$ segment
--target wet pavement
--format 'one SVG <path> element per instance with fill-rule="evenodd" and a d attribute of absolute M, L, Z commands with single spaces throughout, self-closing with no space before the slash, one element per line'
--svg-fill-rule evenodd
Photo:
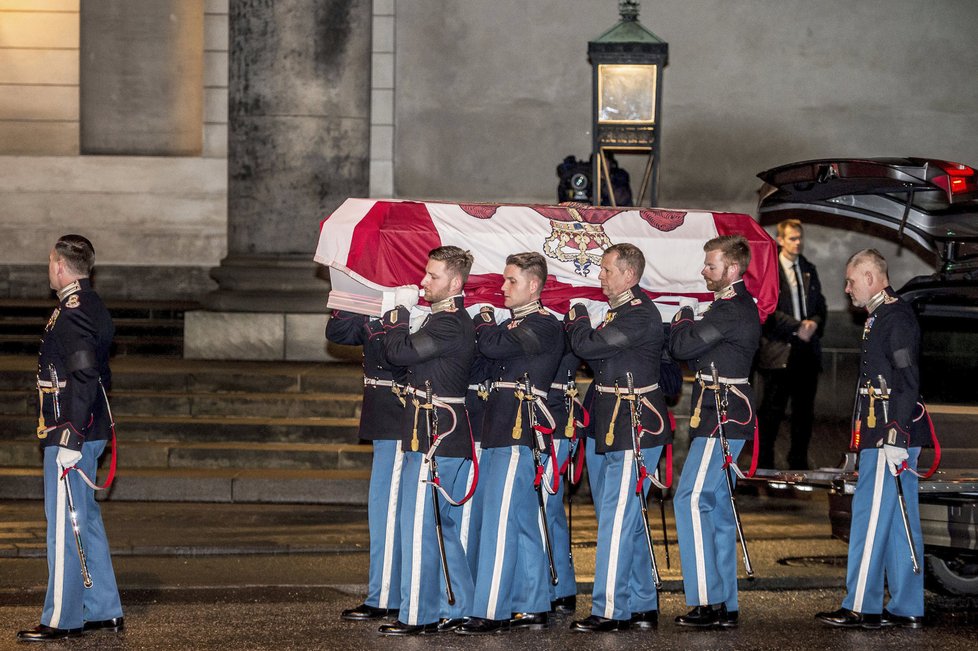
<path fill-rule="evenodd" d="M 828 629 L 813 621 L 814 611 L 836 609 L 843 596 L 845 543 L 831 539 L 824 493 L 814 493 L 795 499 L 744 496 L 738 498 L 757 579 L 742 582 L 741 627 L 733 631 L 686 631 L 671 621 L 685 610 L 670 503 L 666 505 L 672 567 L 667 570 L 657 502 L 652 510 L 657 554 L 664 581 L 661 604 L 663 620 L 658 630 L 596 635 L 573 634 L 567 629 L 572 618 L 559 618 L 550 630 L 471 638 L 448 634 L 401 639 L 377 636 L 377 624 L 340 621 L 339 612 L 360 602 L 365 589 L 367 528 L 365 508 L 309 505 L 276 505 L 108 502 L 102 505 L 129 628 L 122 634 L 99 633 L 43 647 L 82 649 L 413 649 L 435 645 L 443 649 L 489 649 L 626 648 L 641 644 L 663 649 L 720 648 L 785 649 L 888 648 L 902 645 L 945 649 L 974 648 L 978 641 L 978 600 L 942 598 L 928 593 L 928 613 L 933 625 L 920 631 L 896 630 L 873 631 Z M 13 640 L 16 630 L 36 625 L 47 577 L 43 545 L 44 521 L 39 501 L 2 501 L 0 509 L 0 649 L 26 648 Z M 596 526 L 590 505 L 574 504 L 573 552 L 579 576 L 578 617 L 588 615 Z"/>

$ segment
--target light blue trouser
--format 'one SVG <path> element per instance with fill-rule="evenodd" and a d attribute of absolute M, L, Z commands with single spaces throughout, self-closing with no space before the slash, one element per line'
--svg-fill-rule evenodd
<path fill-rule="evenodd" d="M 374 440 L 373 445 L 373 457 L 368 498 L 369 555 L 368 591 L 365 603 L 373 607 L 387 609 L 398 609 L 400 596 L 400 537 L 398 511 L 403 457 L 400 440 Z"/>
<path fill-rule="evenodd" d="M 570 543 L 570 535 L 563 500 L 565 492 L 565 481 L 566 477 L 562 477 L 558 491 L 553 495 L 545 492 L 546 503 L 547 525 L 551 539 L 555 567 L 558 579 L 557 585 L 550 585 L 551 600 L 576 595 L 577 588 Z M 570 449 L 570 439 L 554 437 L 554 444 L 558 469 L 563 466 L 568 457 Z M 552 485 L 553 477 L 552 464 L 548 461 L 544 478 L 548 485 Z"/>
<path fill-rule="evenodd" d="M 535 466 L 531 450 L 525 446 L 486 448 L 482 454 L 485 464 L 483 510 L 478 573 L 472 611 L 467 615 L 494 620 L 509 619 L 514 612 L 546 612 L 550 609 L 549 572 L 539 526 L 539 509 L 534 487 Z"/>
<path fill-rule="evenodd" d="M 41 623 L 54 628 L 67 629 L 81 628 L 85 621 L 101 621 L 123 616 L 117 585 L 99 505 L 95 499 L 95 491 L 85 484 L 76 471 L 68 472 L 68 477 L 88 568 L 93 584 L 89 589 L 84 588 L 79 557 L 73 533 L 67 502 L 65 486 L 57 460 L 59 446 L 44 447 L 43 471 L 45 496 L 44 501 L 47 524 L 47 554 L 49 577 Z M 95 480 L 98 460 L 108 443 L 104 440 L 83 443 L 82 458 L 76 466 L 90 478 Z"/>
<path fill-rule="evenodd" d="M 585 460 L 587 469 L 588 481 L 594 507 L 596 520 L 600 523 L 600 500 L 598 497 L 602 491 L 601 483 L 603 478 L 602 466 L 604 462 L 604 455 L 597 454 L 595 450 L 595 440 L 591 437 L 584 438 L 585 448 Z"/>
<path fill-rule="evenodd" d="M 635 455 L 631 450 L 607 452 L 604 456 L 599 504 L 602 516 L 599 522 L 592 607 L 591 614 L 608 619 L 627 620 L 635 613 L 658 610 L 657 592 L 654 585 L 643 516 L 639 497 L 636 492 L 638 477 L 635 466 Z M 645 468 L 654 470 L 662 451 L 661 446 L 643 449 Z M 651 486 L 651 480 L 646 479 L 642 487 L 646 494 Z"/>
<path fill-rule="evenodd" d="M 735 521 L 725 478 L 720 441 L 715 437 L 695 437 L 691 442 L 689 452 L 683 467 L 674 501 L 674 506 L 687 606 L 724 604 L 729 611 L 738 611 L 737 588 L 737 565 L 738 545 Z M 729 444 L 731 454 L 736 460 L 746 441 L 730 439 Z"/>
<path fill-rule="evenodd" d="M 451 609 L 447 608 L 444 579 L 437 540 L 431 488 L 426 482 L 429 477 L 429 469 L 421 452 L 405 452 L 402 473 L 402 486 L 400 502 L 401 554 L 401 591 L 399 621 L 409 625 L 421 625 L 435 623 L 448 612 L 458 612 L 458 617 L 470 609 L 474 586 L 468 564 L 459 539 L 458 519 L 462 510 L 452 506 L 445 500 L 439 497 L 439 510 L 441 514 L 446 555 L 456 602 Z M 462 476 L 466 476 L 471 462 L 464 459 L 437 457 L 440 478 L 443 487 L 454 487 Z"/>
<path fill-rule="evenodd" d="M 478 567 L 478 558 L 479 542 L 482 514 L 482 497 L 485 492 L 477 486 L 473 497 L 461 506 L 462 510 L 460 524 L 461 542 L 467 558 L 473 578 L 477 575 Z M 459 486 L 454 496 L 457 497 L 465 491 L 473 479 L 476 466 L 472 464 L 465 479 L 465 486 Z M 479 464 L 479 474 L 482 475 L 484 471 L 482 467 L 482 450 L 480 442 L 475 442 L 476 458 Z"/>
<path fill-rule="evenodd" d="M 897 495 L 896 480 L 887 467 L 884 452 L 878 448 L 862 450 L 859 455 L 859 475 L 853 497 L 846 584 L 847 593 L 842 606 L 860 613 L 877 614 L 882 612 L 884 595 L 884 579 L 890 594 L 887 611 L 899 616 L 924 616 L 924 585 L 923 568 L 920 574 L 913 574 L 911 558 Z M 923 545 L 918 502 L 918 478 L 908 470 L 899 475 L 903 488 L 909 521 L 919 562 L 923 562 Z M 920 447 L 909 448 L 908 466 L 916 471 Z"/>

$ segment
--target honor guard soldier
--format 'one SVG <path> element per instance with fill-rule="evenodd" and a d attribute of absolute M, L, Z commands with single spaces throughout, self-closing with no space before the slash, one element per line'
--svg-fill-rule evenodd
<path fill-rule="evenodd" d="M 891 293 L 886 261 L 878 251 L 869 248 L 853 254 L 846 266 L 845 290 L 854 306 L 869 313 L 862 334 L 858 384 L 854 414 L 852 447 L 858 449 L 858 479 L 853 497 L 846 583 L 847 593 L 838 611 L 817 613 L 817 620 L 836 627 L 878 628 L 882 625 L 921 628 L 924 617 L 924 580 L 920 566 L 923 544 L 918 503 L 917 463 L 921 446 L 929 443 L 929 433 L 912 426 L 919 399 L 919 326 L 911 305 Z M 891 598 L 884 609 L 884 582 Z"/>
<path fill-rule="evenodd" d="M 570 347 L 565 335 L 561 332 L 565 347 L 547 397 L 547 405 L 556 425 L 553 435 L 556 471 L 553 464 L 548 465 L 544 480 L 552 481 L 552 472 L 562 472 L 563 478 L 555 495 L 546 494 L 546 508 L 547 524 L 553 546 L 553 555 L 558 580 L 557 584 L 551 586 L 551 612 L 562 615 L 573 615 L 576 611 L 576 598 L 577 588 L 572 554 L 568 516 L 563 505 L 565 493 L 573 489 L 571 483 L 582 469 L 578 467 L 579 459 L 571 459 L 571 455 L 584 459 L 579 455 L 577 445 L 584 446 L 579 437 L 579 426 L 583 421 L 583 396 L 579 394 L 576 378 L 581 361 Z"/>
<path fill-rule="evenodd" d="M 40 347 L 37 380 L 40 403 L 39 435 L 43 452 L 44 497 L 47 532 L 48 586 L 39 627 L 16 634 L 19 641 L 51 641 L 97 630 L 117 632 L 124 630 L 123 613 L 99 506 L 95 500 L 95 478 L 99 459 L 115 432 L 106 395 L 112 381 L 108 358 L 115 329 L 108 311 L 88 278 L 94 265 L 95 252 L 90 240 L 75 234 L 62 236 L 49 254 L 49 279 L 51 288 L 57 292 L 59 303 L 46 325 Z"/>
<path fill-rule="evenodd" d="M 482 437 L 482 518 L 474 601 L 467 620 L 456 632 L 468 635 L 486 634 L 513 628 L 544 628 L 549 624 L 550 580 L 541 529 L 540 511 L 544 509 L 543 492 L 547 491 L 542 470 L 552 448 L 551 440 L 537 429 L 537 417 L 552 429 L 554 423 L 546 408 L 546 397 L 564 347 L 553 345 L 564 340 L 560 322 L 542 307 L 539 298 L 547 276 L 547 262 L 540 253 L 530 252 L 507 256 L 501 291 L 513 317 L 496 325 L 491 306 L 484 307 L 475 323 L 479 353 L 491 361 L 491 384 Z"/>
<path fill-rule="evenodd" d="M 327 322 L 326 339 L 339 344 L 363 346 L 364 387 L 358 438 L 372 442 L 373 454 L 368 499 L 369 559 L 367 596 L 362 604 L 342 612 L 341 617 L 346 620 L 363 621 L 398 615 L 400 594 L 400 546 L 398 508 L 403 460 L 400 424 L 403 420 L 405 399 L 403 392 L 404 369 L 390 365 L 385 358 L 382 337 L 372 337 L 368 327 L 370 316 L 335 310 Z"/>
<path fill-rule="evenodd" d="M 610 246 L 602 256 L 599 278 L 610 308 L 603 322 L 594 329 L 582 304 L 573 305 L 563 321 L 573 352 L 588 362 L 594 372 L 595 397 L 592 412 L 595 451 L 602 460 L 597 493 L 593 497 L 599 517 L 595 574 L 591 615 L 570 625 L 573 631 L 592 632 L 626 629 L 631 626 L 654 628 L 658 621 L 657 573 L 648 526 L 646 496 L 652 481 L 647 468 L 655 468 L 664 445 L 671 442 L 672 433 L 658 379 L 664 337 L 660 312 L 638 285 L 645 268 L 644 254 L 632 244 L 623 243 Z"/>
<path fill-rule="evenodd" d="M 490 376 L 490 361 L 476 351 L 475 357 L 470 370 L 468 387 L 465 403 L 475 447 L 475 462 L 470 467 L 467 483 L 471 484 L 476 480 L 475 473 L 481 462 L 482 448 L 481 444 L 484 419 L 491 381 Z M 477 490 L 469 500 L 462 506 L 461 527 L 460 538 L 474 579 L 478 569 L 479 530 L 481 520 L 483 491 Z M 473 318 L 476 325 L 481 321 L 482 317 L 477 312 Z"/>
<path fill-rule="evenodd" d="M 694 320 L 694 310 L 684 298 L 672 322 L 670 337 L 670 353 L 676 360 L 684 360 L 695 374 L 692 398 L 693 409 L 690 421 L 690 446 L 674 499 L 674 505 L 687 605 L 694 607 L 689 613 L 676 618 L 677 623 L 685 626 L 734 628 L 738 622 L 736 539 L 737 519 L 729 483 L 725 475 L 729 476 L 721 439 L 724 433 L 729 441 L 729 459 L 735 460 L 749 438 L 753 438 L 756 428 L 753 394 L 747 378 L 758 346 L 760 331 L 759 313 L 742 280 L 751 258 L 748 241 L 738 234 L 713 238 L 704 245 L 705 259 L 702 275 L 716 297 L 700 321 Z M 718 415 L 717 404 L 726 413 Z M 714 384 L 714 368 L 718 382 Z"/>
<path fill-rule="evenodd" d="M 464 403 L 475 346 L 474 323 L 464 308 L 462 290 L 472 264 L 472 254 L 454 246 L 444 246 L 431 250 L 422 284 L 432 312 L 413 335 L 409 328 L 410 309 L 418 302 L 418 289 L 412 285 L 395 290 L 395 308 L 385 314 L 375 336 L 383 336 L 386 357 L 391 364 L 406 367 L 408 403 L 403 423 L 402 448 L 404 452 L 400 506 L 401 550 L 401 594 L 398 620 L 379 629 L 384 635 L 414 635 L 457 628 L 472 605 L 473 579 L 460 538 L 462 509 L 458 507 L 470 498 L 475 483 L 466 484 L 475 448 Z"/>

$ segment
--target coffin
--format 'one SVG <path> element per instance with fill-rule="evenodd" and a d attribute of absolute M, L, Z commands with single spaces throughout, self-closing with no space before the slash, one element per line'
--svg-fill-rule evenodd
<path fill-rule="evenodd" d="M 596 317 L 607 307 L 598 280 L 602 250 L 615 243 L 630 242 L 643 250 L 647 263 L 640 285 L 657 304 L 664 321 L 670 321 L 681 297 L 692 297 L 706 306 L 713 298 L 700 274 L 703 264 L 703 243 L 717 235 L 742 234 L 749 240 L 753 257 L 744 278 L 747 289 L 755 297 L 762 321 L 776 308 L 778 287 L 776 244 L 750 215 L 688 210 L 604 207 L 450 203 L 388 200 L 349 199 L 322 222 L 315 261 L 329 267 L 332 288 L 326 306 L 375 316 L 392 307 L 393 287 L 421 283 L 429 250 L 442 245 L 455 245 L 473 252 L 474 264 L 464 291 L 466 306 L 487 303 L 502 309 L 504 301 L 500 289 L 507 254 L 536 250 L 547 258 L 549 275 L 541 297 L 545 306 L 560 316 L 567 310 L 571 299 L 583 299 Z"/>

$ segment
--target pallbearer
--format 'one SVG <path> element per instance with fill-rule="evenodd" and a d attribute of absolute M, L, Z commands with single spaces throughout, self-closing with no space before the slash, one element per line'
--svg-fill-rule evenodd
<path fill-rule="evenodd" d="M 599 480 L 591 484 L 601 487 L 594 497 L 598 520 L 598 540 L 591 616 L 573 623 L 572 630 L 587 632 L 619 630 L 632 626 L 655 627 L 658 621 L 658 603 L 640 498 L 649 490 L 652 480 L 639 474 L 645 469 L 652 474 L 665 444 L 672 442 L 665 402 L 657 383 L 664 340 L 661 317 L 654 303 L 638 286 L 646 265 L 643 253 L 634 245 L 623 243 L 609 247 L 602 256 L 599 278 L 610 308 L 603 322 L 594 327 L 582 304 L 573 305 L 563 321 L 573 351 L 594 369 L 595 398 L 592 414 L 595 452 L 602 460 Z M 646 468 L 637 467 L 632 435 L 638 436 Z M 632 429 L 631 408 L 638 414 L 638 427 Z"/>
<path fill-rule="evenodd" d="M 395 300 L 399 304 L 372 327 L 372 336 L 383 337 L 385 354 L 391 364 L 405 367 L 408 403 L 402 425 L 402 449 L 404 453 L 400 495 L 401 562 L 401 588 L 398 620 L 379 629 L 384 635 L 414 635 L 456 628 L 471 605 L 473 585 L 471 572 L 461 542 L 462 504 L 470 498 L 474 484 L 467 485 L 474 444 L 464 403 L 475 346 L 473 322 L 464 309 L 462 290 L 472 264 L 472 254 L 453 246 L 442 246 L 431 251 L 421 285 L 432 312 L 415 334 L 409 331 L 410 310 L 418 301 L 418 288 L 397 288 Z M 450 577 L 451 599 L 446 598 L 449 591 L 446 574 Z"/>
<path fill-rule="evenodd" d="M 717 391 L 721 407 L 725 410 L 723 428 L 729 443 L 731 458 L 735 460 L 749 438 L 753 438 L 756 428 L 753 393 L 747 378 L 759 343 L 760 325 L 758 311 L 742 279 L 752 257 L 747 239 L 737 234 L 713 238 L 704 245 L 705 258 L 702 275 L 715 298 L 701 320 L 695 320 L 693 307 L 684 303 L 673 319 L 670 337 L 670 352 L 676 360 L 685 360 L 695 375 L 690 423 L 690 449 L 683 468 L 674 501 L 686 601 L 693 609 L 675 620 L 683 626 L 734 628 L 738 623 L 736 522 L 725 475 L 730 471 L 725 465 L 718 434 Z M 713 382 L 711 365 L 716 367 L 718 383 Z"/>
<path fill-rule="evenodd" d="M 552 460 L 551 434 L 534 429 L 535 424 L 550 431 L 555 424 L 546 407 L 546 398 L 563 350 L 563 334 L 559 321 L 542 307 L 539 297 L 547 276 L 546 258 L 536 252 L 508 255 L 503 275 L 502 293 L 513 317 L 496 324 L 491 306 L 484 310 L 477 322 L 478 351 L 491 361 L 491 384 L 482 437 L 482 519 L 475 597 L 469 620 L 457 630 L 461 634 L 485 634 L 513 628 L 543 628 L 549 624 L 550 596 L 550 574 L 542 541 L 537 491 L 548 491 L 541 460 L 538 464 L 532 449 L 542 440 L 545 448 L 539 452 Z"/>
<path fill-rule="evenodd" d="M 363 346 L 364 385 L 359 434 L 360 439 L 373 442 L 373 455 L 368 500 L 369 560 L 367 596 L 362 604 L 342 612 L 342 619 L 361 621 L 397 616 L 400 597 L 400 539 L 398 509 L 403 461 L 400 424 L 404 413 L 404 369 L 390 365 L 385 358 L 382 337 L 371 337 L 368 325 L 371 319 L 367 316 L 335 310 L 327 323 L 326 338 L 334 343 Z"/>
<path fill-rule="evenodd" d="M 848 591 L 839 611 L 817 613 L 816 618 L 826 624 L 839 627 L 879 628 L 883 626 L 922 627 L 924 615 L 923 572 L 914 570 L 915 560 L 919 566 L 923 545 L 918 504 L 917 462 L 921 446 L 929 443 L 929 433 L 912 426 L 918 413 L 920 328 L 911 306 L 891 292 L 886 261 L 878 251 L 869 249 L 855 253 L 847 263 L 845 289 L 855 307 L 865 309 L 869 315 L 862 333 L 860 366 L 853 426 L 853 446 L 859 450 L 859 476 L 853 497 L 846 586 Z M 884 582 L 891 598 L 884 609 Z M 903 507 L 898 500 L 900 487 L 906 500 Z"/>

